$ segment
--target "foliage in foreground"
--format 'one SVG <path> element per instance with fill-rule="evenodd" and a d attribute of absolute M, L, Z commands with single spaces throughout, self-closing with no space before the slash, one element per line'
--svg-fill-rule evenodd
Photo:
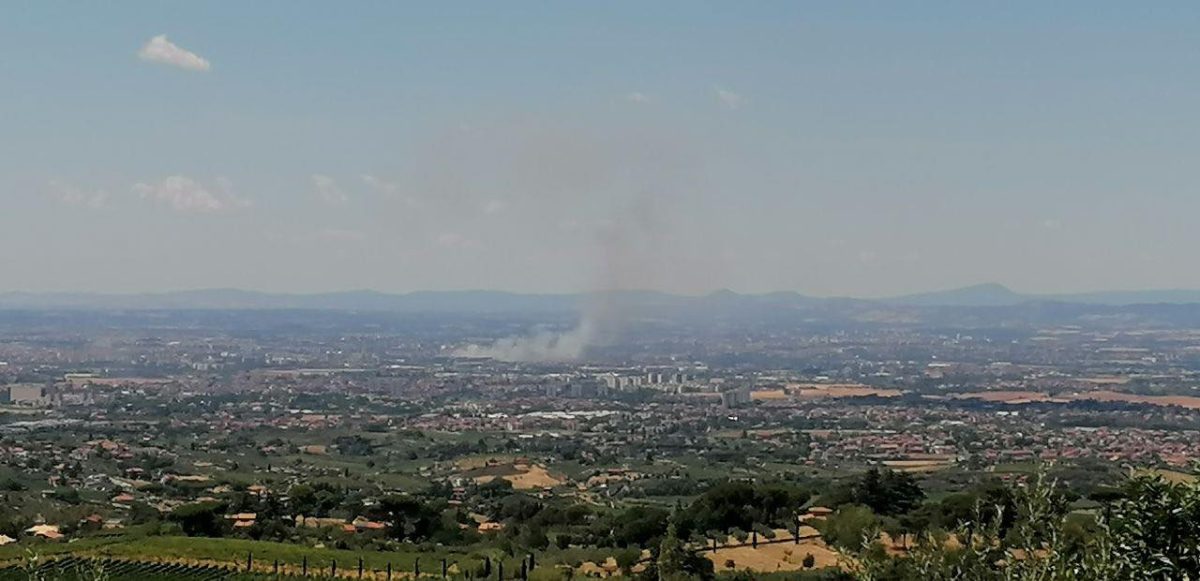
<path fill-rule="evenodd" d="M 847 566 L 861 581 L 960 581 L 1023 581 L 1146 580 L 1183 581 L 1200 579 L 1200 485 L 1171 484 L 1157 477 L 1136 477 L 1127 482 L 1124 496 L 1093 515 L 1069 514 L 1054 484 L 1040 471 L 1032 481 L 1016 490 L 1014 507 L 977 505 L 974 517 L 949 534 L 925 533 L 905 556 L 890 556 L 877 541 L 877 531 L 871 531 Z"/>
<path fill-rule="evenodd" d="M 812 580 L 853 578 L 865 581 L 965 581 L 1200 580 L 1200 484 L 1171 484 L 1157 477 L 1134 477 L 1093 512 L 1069 511 L 1067 497 L 1040 471 L 1027 484 L 977 496 L 975 508 L 952 512 L 961 516 L 955 525 L 906 530 L 922 530 L 900 555 L 892 554 L 878 541 L 880 528 L 896 537 L 905 530 L 888 530 L 887 517 L 880 519 L 866 504 L 876 498 L 880 507 L 897 504 L 875 490 L 904 490 L 911 487 L 899 478 L 879 478 L 880 486 L 855 486 L 846 503 L 822 527 L 822 534 L 832 544 L 849 550 L 843 569 L 764 574 L 741 571 L 733 575 L 740 579 Z M 692 510 L 683 517 L 649 512 L 647 532 L 632 536 L 655 538 L 653 555 L 637 578 L 646 581 L 716 578 L 711 561 L 697 554 L 675 521 L 692 527 L 736 525 L 746 515 L 724 508 L 759 501 L 757 519 L 779 520 L 808 496 L 799 491 L 765 488 L 761 491 L 726 485 L 699 499 L 695 506 L 709 510 Z M 119 580 L 128 579 L 183 579 L 180 565 L 146 563 L 134 572 L 115 567 L 76 567 L 68 571 L 47 571 L 33 558 L 24 571 L 9 571 L 21 579 Z M 139 543 L 139 551 L 164 542 L 186 541 L 194 551 L 206 551 L 205 543 L 220 543 L 224 547 L 251 542 L 197 537 L 152 537 Z M 536 571 L 538 578 L 569 578 L 570 569 L 545 566 Z M 630 549 L 619 559 L 622 570 L 631 571 L 641 551 Z M 280 550 L 312 551 L 306 547 L 269 543 Z M 203 576 L 211 572 L 182 567 Z M 116 547 L 110 547 L 110 556 L 120 557 Z M 491 575 L 467 567 L 478 576 Z M 399 555 L 389 552 L 388 558 L 395 561 Z M 408 556 L 427 558 L 427 552 Z M 665 530 L 659 538 L 658 522 Z M 897 486 L 883 486 L 893 480 Z"/>

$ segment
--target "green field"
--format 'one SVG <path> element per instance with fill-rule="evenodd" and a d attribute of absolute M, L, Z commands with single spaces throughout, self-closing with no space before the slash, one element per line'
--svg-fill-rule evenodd
<path fill-rule="evenodd" d="M 142 563 L 163 563 L 181 566 L 219 568 L 223 571 L 247 572 L 248 557 L 253 556 L 253 571 L 259 574 L 272 573 L 276 561 L 284 572 L 298 575 L 306 563 L 308 576 L 327 575 L 335 564 L 338 573 L 356 576 L 360 560 L 366 573 L 375 572 L 381 574 L 389 568 L 397 574 L 414 572 L 419 562 L 421 573 L 441 576 L 441 560 L 445 559 L 452 572 L 456 569 L 464 573 L 478 570 L 486 557 L 498 564 L 502 560 L 506 571 L 517 572 L 522 558 L 505 555 L 494 548 L 452 548 L 409 545 L 388 551 L 363 550 L 359 551 L 306 546 L 298 544 L 241 539 L 173 536 L 143 536 L 130 534 L 124 535 L 85 537 L 67 543 L 27 541 L 0 547 L 0 562 L 9 567 L 0 573 L 0 581 L 7 580 L 19 571 L 23 571 L 34 563 L 69 557 L 75 559 L 112 559 L 124 569 Z M 537 553 L 537 562 L 548 568 L 559 563 L 602 561 L 614 551 L 608 550 L 571 548 Z M 125 579 L 108 571 L 108 579 Z M 163 579 L 188 578 L 174 574 Z M 67 575 L 64 579 L 87 578 Z"/>
<path fill-rule="evenodd" d="M 361 558 L 366 569 L 383 570 L 390 564 L 394 571 L 412 571 L 419 558 L 423 569 L 440 571 L 440 559 L 445 558 L 448 562 L 474 566 L 483 556 L 442 549 L 426 550 L 415 548 L 393 551 L 358 551 L 311 547 L 295 544 L 239 539 L 169 536 L 135 537 L 130 536 L 84 538 L 68 543 L 25 542 L 0 547 L 0 562 L 27 561 L 32 556 L 46 558 L 68 554 L 80 557 L 105 557 L 134 560 L 202 562 L 244 568 L 250 555 L 258 566 L 272 565 L 276 560 L 282 565 L 300 567 L 306 560 L 311 571 L 328 570 L 335 561 L 340 569 L 356 569 Z"/>

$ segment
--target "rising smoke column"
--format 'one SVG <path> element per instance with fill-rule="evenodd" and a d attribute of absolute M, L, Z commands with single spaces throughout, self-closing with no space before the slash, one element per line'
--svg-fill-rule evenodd
<path fill-rule="evenodd" d="M 653 282 L 656 273 L 661 271 L 659 261 L 661 240 L 665 227 L 658 209 L 658 198 L 643 194 L 621 212 L 616 220 L 605 221 L 596 233 L 602 256 L 595 290 L 588 294 L 579 322 L 574 328 L 563 332 L 541 331 L 529 335 L 502 338 L 489 345 L 471 345 L 455 350 L 454 355 L 464 357 L 489 358 L 501 361 L 538 363 L 575 361 L 583 357 L 589 347 L 608 345 L 618 340 L 628 321 L 630 313 L 622 302 L 618 291 Z"/>
<path fill-rule="evenodd" d="M 420 164 L 427 181 L 415 189 L 437 194 L 434 199 L 467 207 L 488 199 L 503 198 L 506 202 L 503 216 L 524 230 L 560 226 L 552 233 L 571 237 L 564 247 L 578 250 L 579 256 L 562 258 L 591 268 L 577 325 L 567 330 L 535 330 L 525 335 L 503 338 L 489 344 L 468 345 L 455 350 L 454 355 L 518 362 L 572 361 L 587 357 L 588 348 L 614 344 L 628 328 L 632 313 L 623 290 L 687 287 L 686 277 L 705 285 L 711 278 L 711 253 L 697 253 L 695 241 L 684 242 L 689 236 L 708 242 L 713 233 L 680 227 L 704 205 L 694 203 L 698 191 L 710 187 L 696 149 L 701 140 L 668 127 L 645 123 L 579 127 L 538 120 L 513 126 L 475 128 L 438 146 L 428 163 Z M 453 213 L 446 222 L 453 224 L 463 219 Z M 441 223 L 431 220 L 417 227 Z M 545 241 L 555 245 L 552 234 Z"/>

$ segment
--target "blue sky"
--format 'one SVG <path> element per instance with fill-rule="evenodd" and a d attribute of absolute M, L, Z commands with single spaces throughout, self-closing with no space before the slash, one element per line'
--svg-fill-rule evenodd
<path fill-rule="evenodd" d="M 1038 2 L 473 3 L 157 2 L 88 3 L 16 2 L 0 8 L 0 290 L 135 291 L 227 287 L 299 292 L 363 288 L 393 291 L 478 288 L 567 292 L 619 286 L 690 292 L 795 290 L 820 295 L 876 296 L 992 281 L 1037 292 L 1200 286 L 1192 250 L 1200 244 L 1196 160 L 1200 151 L 1200 6 L 1194 3 Z"/>

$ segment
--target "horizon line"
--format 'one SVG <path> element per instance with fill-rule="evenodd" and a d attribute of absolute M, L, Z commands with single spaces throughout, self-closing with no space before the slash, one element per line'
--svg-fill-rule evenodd
<path fill-rule="evenodd" d="M 386 296 L 408 296 L 422 294 L 459 294 L 486 293 L 536 297 L 561 297 L 594 295 L 612 293 L 642 293 L 695 298 L 726 294 L 751 297 L 790 294 L 813 299 L 883 300 L 909 298 L 974 290 L 991 290 L 1022 297 L 1062 297 L 1111 294 L 1200 292 L 1200 288 L 1176 287 L 1149 287 L 1047 292 L 1034 292 L 1018 291 L 1007 285 L 995 282 L 983 282 L 968 285 L 883 295 L 813 294 L 791 289 L 754 292 L 737 291 L 726 287 L 698 292 L 686 292 L 647 288 L 616 288 L 573 291 L 526 291 L 476 287 L 455 289 L 422 289 L 403 291 L 379 290 L 365 287 L 330 290 L 267 290 L 237 287 L 201 287 L 137 291 L 75 290 L 0 290 L 0 296 L 24 295 L 49 297 L 71 295 L 97 297 L 118 297 L 163 296 L 197 293 L 235 292 L 249 294 L 300 297 L 362 293 Z"/>

